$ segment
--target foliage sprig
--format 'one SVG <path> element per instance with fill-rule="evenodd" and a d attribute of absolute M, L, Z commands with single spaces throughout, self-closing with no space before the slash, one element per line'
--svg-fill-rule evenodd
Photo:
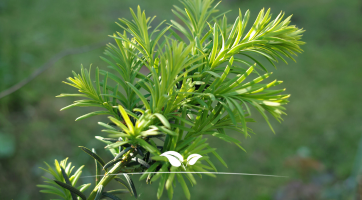
<path fill-rule="evenodd" d="M 118 24 L 122 30 L 110 36 L 115 39 L 115 44 L 108 44 L 105 53 L 106 57 L 101 57 L 109 66 L 110 71 L 96 69 L 94 79 L 91 78 L 91 70 L 81 68 L 80 75 L 73 72 L 74 76 L 67 79 L 66 84 L 78 89 L 79 93 L 71 94 L 62 94 L 57 97 L 83 97 L 61 110 L 73 107 L 98 107 L 103 109 L 80 116 L 76 121 L 97 115 L 108 115 L 108 121 L 99 123 L 108 134 L 108 138 L 97 136 L 97 139 L 107 144 L 107 148 L 115 158 L 105 163 L 96 153 L 85 151 L 100 163 L 104 171 L 103 179 L 96 181 L 96 186 L 87 199 L 91 200 L 104 197 L 115 199 L 115 192 L 104 192 L 106 185 L 113 179 L 120 180 L 115 173 L 122 172 L 146 172 L 139 178 L 150 183 L 160 181 L 156 197 L 161 198 L 165 187 L 171 200 L 177 178 L 187 198 L 191 198 L 185 179 L 192 185 L 196 184 L 196 180 L 192 174 L 159 173 L 153 174 L 149 172 L 175 172 L 179 171 L 204 172 L 216 169 L 209 155 L 213 154 L 226 167 L 226 163 L 207 142 L 209 135 L 237 145 L 242 149 L 241 142 L 227 134 L 228 130 L 235 130 L 248 137 L 252 131 L 247 124 L 255 121 L 251 116 L 255 109 L 262 115 L 270 127 L 269 116 L 281 122 L 289 95 L 283 93 L 284 89 L 275 88 L 283 81 L 265 81 L 272 75 L 259 59 L 263 57 L 274 66 L 279 59 L 286 63 L 286 58 L 294 60 L 293 56 L 302 52 L 300 45 L 304 44 L 300 39 L 304 31 L 290 24 L 291 16 L 283 19 L 285 13 L 281 13 L 273 20 L 269 10 L 261 10 L 251 28 L 247 30 L 250 14 L 247 10 L 243 16 L 239 9 L 239 17 L 230 25 L 224 12 L 218 15 L 217 4 L 213 5 L 213 0 L 182 0 L 185 10 L 175 6 L 173 12 L 180 21 L 171 20 L 169 25 L 161 29 L 163 22 L 152 28 L 151 24 L 155 18 L 147 17 L 139 6 L 136 12 L 131 9 L 133 20 L 121 18 Z M 171 166 L 161 154 L 167 151 L 178 151 L 184 158 L 196 153 L 203 156 L 194 165 L 184 168 Z M 126 174 L 124 184 L 133 195 L 137 196 L 132 180 Z M 148 73 L 141 72 L 144 68 Z"/>

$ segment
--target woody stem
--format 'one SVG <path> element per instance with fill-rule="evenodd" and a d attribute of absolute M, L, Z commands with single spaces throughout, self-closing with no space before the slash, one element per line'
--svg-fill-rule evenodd
<path fill-rule="evenodd" d="M 87 200 L 94 200 L 95 197 L 100 186 L 103 186 L 103 188 L 113 179 L 117 176 L 117 174 L 124 166 L 130 162 L 132 157 L 131 154 L 132 152 L 133 154 L 134 149 L 132 149 L 125 154 L 122 161 L 118 162 L 110 171 L 108 171 L 96 186 L 93 190 L 89 196 Z"/>

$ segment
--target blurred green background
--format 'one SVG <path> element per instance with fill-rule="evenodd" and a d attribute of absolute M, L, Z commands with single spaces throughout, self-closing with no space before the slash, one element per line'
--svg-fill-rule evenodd
<path fill-rule="evenodd" d="M 232 136 L 242 140 L 246 153 L 234 146 L 213 139 L 209 140 L 228 164 L 228 168 L 218 165 L 219 171 L 282 175 L 290 178 L 220 175 L 216 178 L 204 177 L 198 180 L 198 184 L 191 188 L 192 199 L 254 199 L 258 200 L 355 199 L 362 194 L 362 190 L 358 190 L 362 151 L 361 137 L 362 129 L 362 1 L 358 0 L 224 0 L 218 8 L 222 11 L 233 9 L 228 15 L 228 22 L 232 23 L 237 16 L 238 8 L 244 13 L 248 8 L 252 13 L 249 24 L 254 21 L 257 14 L 263 7 L 271 9 L 275 17 L 282 9 L 288 15 L 293 14 L 292 23 L 306 30 L 303 39 L 307 44 L 301 47 L 306 51 L 297 57 L 297 63 L 290 61 L 288 66 L 280 62 L 271 79 L 284 80 L 283 85 L 291 95 L 290 102 L 286 107 L 288 115 L 283 123 L 273 123 L 276 134 L 272 133 L 265 122 L 256 114 L 258 122 L 251 126 L 257 134 L 245 140 L 240 134 L 232 133 Z M 75 99 L 54 97 L 61 93 L 70 93 L 76 90 L 60 82 L 71 76 L 71 70 L 79 72 L 81 63 L 87 67 L 91 64 L 106 69 L 106 64 L 99 58 L 105 49 L 102 47 L 85 53 L 66 56 L 57 62 L 52 67 L 15 93 L 0 99 L 0 199 L 28 200 L 52 198 L 38 192 L 36 185 L 44 182 L 40 177 L 45 174 L 38 167 L 44 167 L 43 160 L 49 163 L 68 157 L 77 167 L 85 164 L 84 176 L 93 175 L 94 162 L 80 150 L 77 146 L 95 147 L 100 154 L 110 159 L 110 155 L 102 150 L 104 146 L 94 139 L 94 135 L 102 135 L 101 128 L 95 123 L 105 118 L 92 118 L 77 122 L 75 118 L 87 112 L 87 109 L 77 108 L 60 112 L 59 109 L 69 104 Z M 60 1 L 46 0 L 30 0 L 22 1 L 0 0 L 0 92 L 8 88 L 27 77 L 57 53 L 65 50 L 95 43 L 106 40 L 109 35 L 121 29 L 114 23 L 120 17 L 130 18 L 129 7 L 135 8 L 138 4 L 145 10 L 148 16 L 158 15 L 154 23 L 175 18 L 171 11 L 172 5 L 182 6 L 178 1 L 154 0 L 111 0 L 101 1 L 67 0 Z M 138 182 L 138 176 L 133 175 L 141 199 L 156 199 L 156 184 L 148 185 L 143 182 Z M 174 195 L 176 200 L 185 199 L 182 190 L 179 186 Z M 122 199 L 133 199 L 126 194 Z M 85 177 L 82 181 L 92 181 Z M 162 199 L 168 199 L 165 193 Z"/>

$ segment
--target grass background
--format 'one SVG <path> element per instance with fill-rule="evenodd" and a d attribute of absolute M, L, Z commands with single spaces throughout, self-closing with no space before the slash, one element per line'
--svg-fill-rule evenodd
<path fill-rule="evenodd" d="M 258 200 L 277 199 L 354 199 L 358 192 L 354 187 L 358 184 L 359 158 L 362 154 L 358 152 L 362 129 L 362 65 L 362 22 L 362 2 L 358 0 L 304 0 L 273 0 L 224 0 L 219 7 L 220 11 L 233 10 L 228 14 L 229 24 L 235 20 L 239 7 L 243 13 L 249 8 L 251 12 L 250 23 L 254 20 L 257 14 L 263 7 L 271 9 L 275 17 L 281 9 L 288 15 L 293 14 L 292 23 L 306 30 L 303 39 L 307 44 L 302 47 L 305 52 L 296 59 L 297 63 L 290 61 L 288 66 L 280 62 L 272 77 L 284 81 L 283 85 L 291 95 L 290 102 L 286 107 L 288 115 L 283 123 L 273 123 L 276 134 L 272 133 L 265 122 L 256 115 L 257 123 L 251 126 L 257 134 L 247 139 L 243 139 L 241 134 L 231 133 L 234 137 L 241 139 L 247 154 L 234 146 L 213 139 L 209 142 L 217 148 L 219 153 L 228 164 L 228 168 L 218 165 L 219 171 L 270 174 L 289 176 L 289 178 L 271 178 L 252 176 L 234 176 L 220 175 L 216 179 L 205 176 L 191 189 L 192 199 L 254 199 Z M 79 71 L 80 65 L 106 67 L 105 63 L 99 58 L 105 48 L 100 48 L 84 53 L 65 57 L 20 90 L 0 100 L 0 198 L 17 200 L 46 199 L 52 198 L 38 192 L 36 185 L 42 183 L 43 172 L 38 167 L 44 167 L 43 161 L 51 163 L 56 159 L 60 160 L 67 157 L 77 166 L 85 164 L 84 176 L 93 175 L 93 161 L 76 146 L 95 147 L 101 155 L 110 158 L 108 154 L 102 150 L 103 145 L 94 139 L 94 135 L 101 135 L 100 127 L 95 123 L 105 118 L 92 118 L 74 123 L 75 118 L 87 112 L 87 109 L 78 108 L 60 112 L 59 109 L 71 103 L 75 99 L 54 97 L 61 93 L 69 93 L 74 90 L 61 82 L 71 75 L 72 70 Z M 53 56 L 61 51 L 106 40 L 108 35 L 120 30 L 114 22 L 121 17 L 130 18 L 129 7 L 135 9 L 138 4 L 145 10 L 148 16 L 158 15 L 154 23 L 175 18 L 171 11 L 172 5 L 182 6 L 178 1 L 112 0 L 103 1 L 67 0 L 60 1 L 38 0 L 17 1 L 4 0 L 0 2 L 0 92 L 8 88 L 27 77 Z M 136 181 L 139 177 L 133 176 L 141 199 L 156 199 L 156 184 L 149 185 Z M 175 191 L 174 200 L 185 199 L 179 186 Z M 121 199 L 133 199 L 126 195 Z M 92 181 L 85 177 L 82 181 Z M 168 199 L 165 193 L 162 199 Z"/>

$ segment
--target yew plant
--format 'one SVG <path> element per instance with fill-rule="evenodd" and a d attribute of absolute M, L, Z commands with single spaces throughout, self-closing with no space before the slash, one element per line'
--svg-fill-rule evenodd
<path fill-rule="evenodd" d="M 103 59 L 108 65 L 109 71 L 96 68 L 93 76 L 89 70 L 82 67 L 80 74 L 73 72 L 74 77 L 69 77 L 65 83 L 77 89 L 79 93 L 69 94 L 62 94 L 57 97 L 76 97 L 81 99 L 62 109 L 62 111 L 73 107 L 95 107 L 99 110 L 78 117 L 75 121 L 98 115 L 107 115 L 103 122 L 98 122 L 108 134 L 94 137 L 99 141 L 104 142 L 113 159 L 103 159 L 93 150 L 80 146 L 82 150 L 95 159 L 96 169 L 94 186 L 87 198 L 84 192 L 92 183 L 77 186 L 77 182 L 81 175 L 83 166 L 72 175 L 73 166 L 66 159 L 60 162 L 56 160 L 53 168 L 48 163 L 46 171 L 53 176 L 54 180 L 44 177 L 46 184 L 37 186 L 42 188 L 41 192 L 55 194 L 64 199 L 86 199 L 90 200 L 106 198 L 117 200 L 119 194 L 128 193 L 137 198 L 137 193 L 132 180 L 127 173 L 143 172 L 139 179 L 150 183 L 158 183 L 157 198 L 161 197 L 165 188 L 171 200 L 175 188 L 181 186 L 187 199 L 191 199 L 188 187 L 197 184 L 193 173 L 154 173 L 158 172 L 204 172 L 217 171 L 212 161 L 216 159 L 226 166 L 226 162 L 219 156 L 216 150 L 206 142 L 211 136 L 236 145 L 243 149 L 238 140 L 229 136 L 227 132 L 238 131 L 247 138 L 252 131 L 247 124 L 255 121 L 251 118 L 252 112 L 259 112 L 270 126 L 269 116 L 281 121 L 289 95 L 282 92 L 286 89 L 275 89 L 282 81 L 266 80 L 272 73 L 265 68 L 261 60 L 265 60 L 274 66 L 278 60 L 286 61 L 302 51 L 299 46 L 305 43 L 300 41 L 303 31 L 290 24 L 291 16 L 284 18 L 282 11 L 275 19 L 271 17 L 270 10 L 261 10 L 251 28 L 247 28 L 250 12 L 240 13 L 233 24 L 229 24 L 224 12 L 219 14 L 212 0 L 181 0 L 184 10 L 175 5 L 172 11 L 178 19 L 165 26 L 163 22 L 153 27 L 152 22 L 155 17 L 149 19 L 139 6 L 136 12 L 131 9 L 132 20 L 120 19 L 118 24 L 122 31 L 110 36 L 115 39 L 115 44 L 108 44 Z M 195 164 L 184 167 L 173 167 L 167 158 L 159 155 L 168 151 L 176 151 L 185 158 L 192 154 L 198 154 L 202 156 Z M 122 183 L 125 189 L 107 190 L 107 185 Z M 140 73 L 141 68 L 147 69 L 147 73 Z"/>

